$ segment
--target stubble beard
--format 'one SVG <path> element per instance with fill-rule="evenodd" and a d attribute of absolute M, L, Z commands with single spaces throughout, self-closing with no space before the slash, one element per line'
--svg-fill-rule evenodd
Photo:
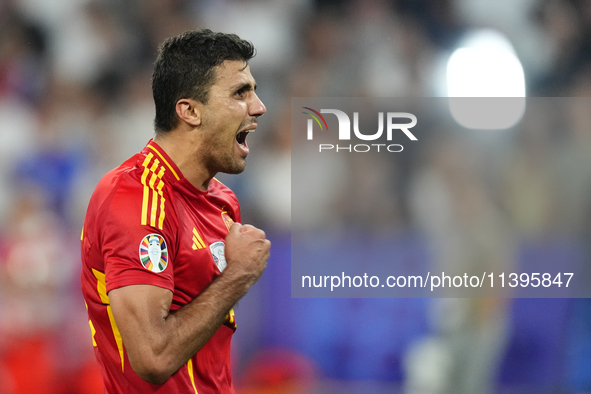
<path fill-rule="evenodd" d="M 217 146 L 211 149 L 210 154 L 206 162 L 208 167 L 212 172 L 216 173 L 239 174 L 243 172 L 246 166 L 245 158 L 239 156 L 237 157 L 234 150 L 234 145 L 231 154 L 221 154 L 224 152 Z"/>
<path fill-rule="evenodd" d="M 215 173 L 240 174 L 245 170 L 246 164 L 246 156 L 243 156 L 237 153 L 235 145 L 236 141 L 232 139 L 231 149 L 226 148 L 227 141 L 220 139 L 215 139 L 211 141 L 211 145 L 207 155 L 207 160 L 205 160 L 208 169 Z M 254 122 L 250 120 L 242 122 L 239 126 L 237 130 L 241 130 Z"/>
<path fill-rule="evenodd" d="M 243 172 L 245 169 L 246 165 L 245 161 L 243 165 L 241 165 L 235 162 L 228 166 L 224 169 L 219 171 L 224 173 L 231 174 L 239 174 Z"/>

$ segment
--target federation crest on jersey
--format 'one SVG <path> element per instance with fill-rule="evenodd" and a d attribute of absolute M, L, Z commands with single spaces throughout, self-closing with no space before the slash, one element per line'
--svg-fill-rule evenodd
<path fill-rule="evenodd" d="M 225 257 L 225 246 L 224 242 L 218 241 L 210 245 L 210 250 L 215 263 L 221 273 L 225 269 L 227 265 Z"/>
<path fill-rule="evenodd" d="M 223 210 L 221 213 L 221 216 L 228 230 L 229 231 L 234 222 L 234 221 L 230 216 L 227 211 Z"/>
<path fill-rule="evenodd" d="M 163 237 L 158 234 L 149 234 L 142 239 L 139 249 L 139 255 L 142 265 L 147 269 L 155 273 L 159 273 L 165 270 L 168 264 L 168 253 L 166 243 Z"/>

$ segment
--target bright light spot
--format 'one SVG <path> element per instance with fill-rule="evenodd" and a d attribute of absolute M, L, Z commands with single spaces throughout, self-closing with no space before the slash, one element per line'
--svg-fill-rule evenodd
<path fill-rule="evenodd" d="M 501 34 L 492 30 L 483 30 L 469 35 L 460 46 L 450 57 L 447 64 L 447 88 L 451 112 L 457 122 L 468 128 L 485 129 L 504 129 L 514 126 L 521 118 L 525 110 L 525 80 L 522 66 L 510 42 Z M 488 99 L 466 99 L 472 98 L 476 97 Z"/>
<path fill-rule="evenodd" d="M 525 80 L 522 66 L 510 42 L 501 34 L 491 30 L 487 30 L 471 34 L 450 57 L 447 68 L 448 97 L 525 97 Z"/>

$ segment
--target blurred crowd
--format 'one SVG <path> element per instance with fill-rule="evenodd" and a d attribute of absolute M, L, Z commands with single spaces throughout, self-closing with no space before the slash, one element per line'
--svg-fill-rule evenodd
<path fill-rule="evenodd" d="M 267 276 L 238 307 L 236 366 L 237 385 L 243 392 L 389 392 L 393 390 L 440 393 L 448 380 L 436 377 L 459 372 L 435 367 L 426 379 L 411 360 L 424 353 L 447 362 L 427 323 L 430 306 L 396 303 L 394 321 L 413 321 L 424 335 L 420 345 L 397 344 L 397 354 L 375 370 L 392 368 L 397 373 L 379 375 L 340 366 L 355 364 L 355 352 L 316 355 L 312 352 L 296 352 L 299 343 L 270 328 L 299 319 L 311 327 L 329 326 L 320 313 L 328 308 L 340 308 L 344 325 L 354 326 L 354 316 L 365 313 L 373 319 L 371 300 L 355 303 L 291 300 L 279 281 L 289 282 L 289 239 L 291 216 L 291 180 L 290 97 L 405 96 L 444 96 L 445 62 L 465 34 L 476 28 L 495 28 L 511 41 L 525 71 L 528 96 L 591 96 L 591 0 L 225 0 L 0 0 L 0 183 L 0 314 L 0 394 L 40 393 L 101 393 L 84 305 L 79 288 L 79 236 L 88 200 L 100 177 L 143 147 L 153 135 L 153 105 L 150 86 L 151 71 L 157 47 L 165 38 L 197 27 L 235 33 L 253 42 L 258 51 L 250 66 L 268 110 L 248 142 L 252 152 L 244 175 L 220 177 L 240 198 L 244 221 L 266 229 L 275 245 Z M 437 237 L 456 225 L 461 246 L 491 235 L 470 233 L 470 227 L 481 220 L 491 224 L 493 236 L 502 236 L 502 226 L 489 219 L 501 217 L 519 231 L 516 240 L 542 245 L 550 237 L 566 237 L 583 250 L 591 239 L 591 121 L 588 100 L 580 99 L 560 122 L 540 116 L 540 123 L 520 131 L 506 154 L 504 177 L 480 186 L 487 169 L 479 155 L 458 155 L 459 144 L 433 142 L 416 161 L 401 164 L 397 173 L 373 173 L 375 166 L 357 167 L 346 182 L 370 186 L 388 178 L 400 199 L 387 207 L 388 219 L 403 231 L 418 228 L 440 245 L 449 245 L 449 239 Z M 590 392 L 591 386 L 589 307 L 583 300 L 559 306 L 571 324 L 568 339 L 541 335 L 540 339 L 561 339 L 550 365 L 562 371 L 545 392 Z M 498 349 L 482 362 L 489 371 L 497 371 L 511 346 L 507 325 L 517 326 L 518 320 L 508 318 L 511 308 L 494 303 L 475 306 L 500 324 L 471 334 L 477 339 L 492 338 L 487 349 Z M 347 391 L 337 382 L 349 379 L 385 380 L 384 386 L 351 386 Z M 364 202 L 370 211 L 375 201 L 357 201 L 354 193 L 343 197 L 340 206 Z M 320 342 L 298 336 L 301 350 Z M 466 382 L 455 393 L 467 393 L 479 384 Z M 457 251 L 445 249 L 439 258 L 455 260 Z M 430 213 L 447 211 L 456 215 L 431 220 Z M 432 388 L 413 386 L 414 379 L 433 382 Z M 319 378 L 333 382 L 321 389 L 313 382 Z M 441 207 L 437 192 L 451 205 Z M 506 374 L 507 384 L 522 380 Z M 413 192 L 433 198 L 411 199 Z M 357 340 L 343 335 L 342 342 Z"/>

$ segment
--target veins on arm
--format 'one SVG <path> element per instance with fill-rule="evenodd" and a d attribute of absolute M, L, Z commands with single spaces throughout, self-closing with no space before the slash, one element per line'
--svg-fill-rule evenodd
<path fill-rule="evenodd" d="M 222 324 L 227 314 L 238 298 L 247 291 L 243 290 L 231 291 L 236 284 L 222 280 L 213 282 L 197 298 L 174 313 L 169 312 L 172 301 L 172 292 L 166 289 L 150 285 L 133 285 L 112 290 L 109 294 L 113 314 L 124 343 L 131 366 L 138 376 L 151 383 L 162 384 L 191 358 L 196 354 Z"/>
<path fill-rule="evenodd" d="M 270 242 L 266 239 L 263 231 L 250 226 L 235 223 L 231 228 L 226 238 L 226 257 L 228 265 L 221 275 L 217 278 L 192 301 L 174 313 L 169 313 L 173 295 L 170 290 L 150 285 L 136 285 L 119 288 L 109 292 L 111 307 L 133 370 L 143 379 L 151 383 L 162 384 L 201 349 L 222 324 L 231 307 L 239 300 L 258 279 L 265 267 L 269 256 Z"/>

